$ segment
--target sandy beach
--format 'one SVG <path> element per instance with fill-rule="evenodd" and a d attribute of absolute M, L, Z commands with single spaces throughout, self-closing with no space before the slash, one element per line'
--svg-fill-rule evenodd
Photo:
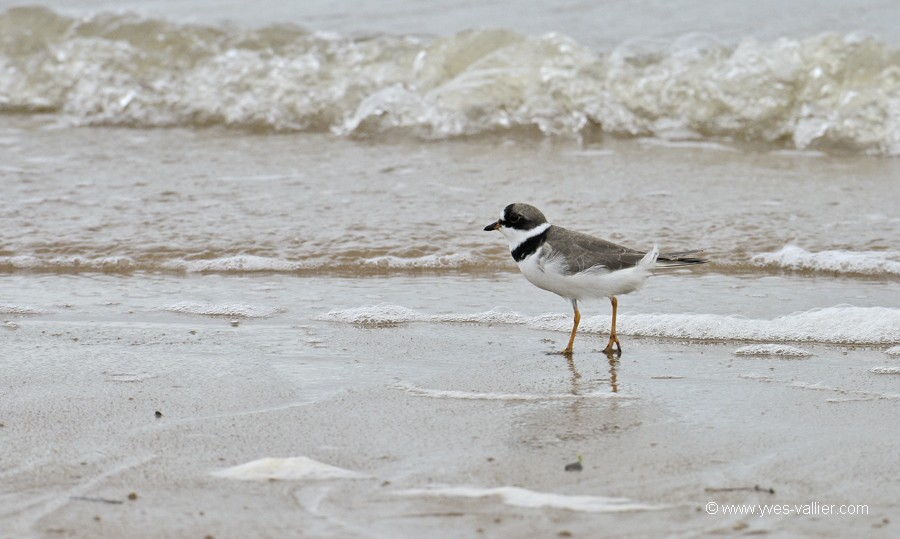
<path fill-rule="evenodd" d="M 536 305 L 538 312 L 558 299 L 527 294 L 527 285 L 510 275 L 473 280 L 444 276 L 358 280 L 203 276 L 189 277 L 48 276 L 6 277 L 7 289 L 35 299 L 39 287 L 60 303 L 50 311 L 4 317 L 2 537 L 356 537 L 687 536 L 764 534 L 776 536 L 894 536 L 900 499 L 890 472 L 900 464 L 896 450 L 897 355 L 886 346 L 795 345 L 810 356 L 761 350 L 739 353 L 754 343 L 623 337 L 625 354 L 613 363 L 599 351 L 603 336 L 590 331 L 580 335 L 573 361 L 548 353 L 561 347 L 567 335 L 514 323 L 390 322 L 389 302 L 400 297 L 426 312 L 481 312 L 503 295 L 512 311 Z M 729 504 L 772 506 L 853 505 L 860 514 L 723 514 Z M 692 276 L 661 277 L 643 297 L 690 285 Z M 174 301 L 185 287 L 208 303 L 185 304 Z M 227 280 L 232 314 L 214 301 Z M 360 319 L 359 296 L 368 297 L 373 307 Z M 781 281 L 785 290 L 802 288 L 802 278 Z M 273 307 L 279 313 L 257 316 L 252 305 Z M 581 457 L 582 471 L 564 471 Z"/>

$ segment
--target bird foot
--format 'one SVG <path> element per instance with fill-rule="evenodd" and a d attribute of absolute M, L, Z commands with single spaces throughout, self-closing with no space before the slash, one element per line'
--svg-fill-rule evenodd
<path fill-rule="evenodd" d="M 614 354 L 617 356 L 621 356 L 622 352 L 622 348 L 619 340 L 616 335 L 611 336 L 607 346 L 603 351 L 607 356 L 611 356 Z"/>

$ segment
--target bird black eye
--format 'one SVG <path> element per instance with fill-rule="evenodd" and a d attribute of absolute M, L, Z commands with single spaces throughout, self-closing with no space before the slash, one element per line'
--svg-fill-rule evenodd
<path fill-rule="evenodd" d="M 509 221 L 514 224 L 519 222 L 521 220 L 521 216 L 517 214 L 511 214 L 509 218 Z"/>

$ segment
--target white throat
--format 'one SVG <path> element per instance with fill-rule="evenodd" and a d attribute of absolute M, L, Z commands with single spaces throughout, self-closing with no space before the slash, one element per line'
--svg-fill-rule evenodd
<path fill-rule="evenodd" d="M 498 230 L 506 237 L 509 245 L 510 251 L 514 250 L 525 241 L 542 233 L 549 229 L 551 225 L 547 222 L 529 230 L 522 230 L 506 227 L 502 227 Z"/>

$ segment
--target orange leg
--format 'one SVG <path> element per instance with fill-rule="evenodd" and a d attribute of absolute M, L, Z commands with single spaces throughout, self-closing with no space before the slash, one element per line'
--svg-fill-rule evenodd
<path fill-rule="evenodd" d="M 610 297 L 612 308 L 612 320 L 610 338 L 607 346 L 603 351 L 608 355 L 614 353 L 614 344 L 617 348 L 617 355 L 621 355 L 622 351 L 621 345 L 616 333 L 617 299 L 614 295 Z"/>
<path fill-rule="evenodd" d="M 578 326 L 580 322 L 580 312 L 577 305 L 577 301 L 574 299 L 572 299 L 572 304 L 574 312 L 574 320 L 573 327 L 570 338 L 567 347 L 561 352 L 566 355 L 571 355 L 573 352 L 573 346 Z"/>

